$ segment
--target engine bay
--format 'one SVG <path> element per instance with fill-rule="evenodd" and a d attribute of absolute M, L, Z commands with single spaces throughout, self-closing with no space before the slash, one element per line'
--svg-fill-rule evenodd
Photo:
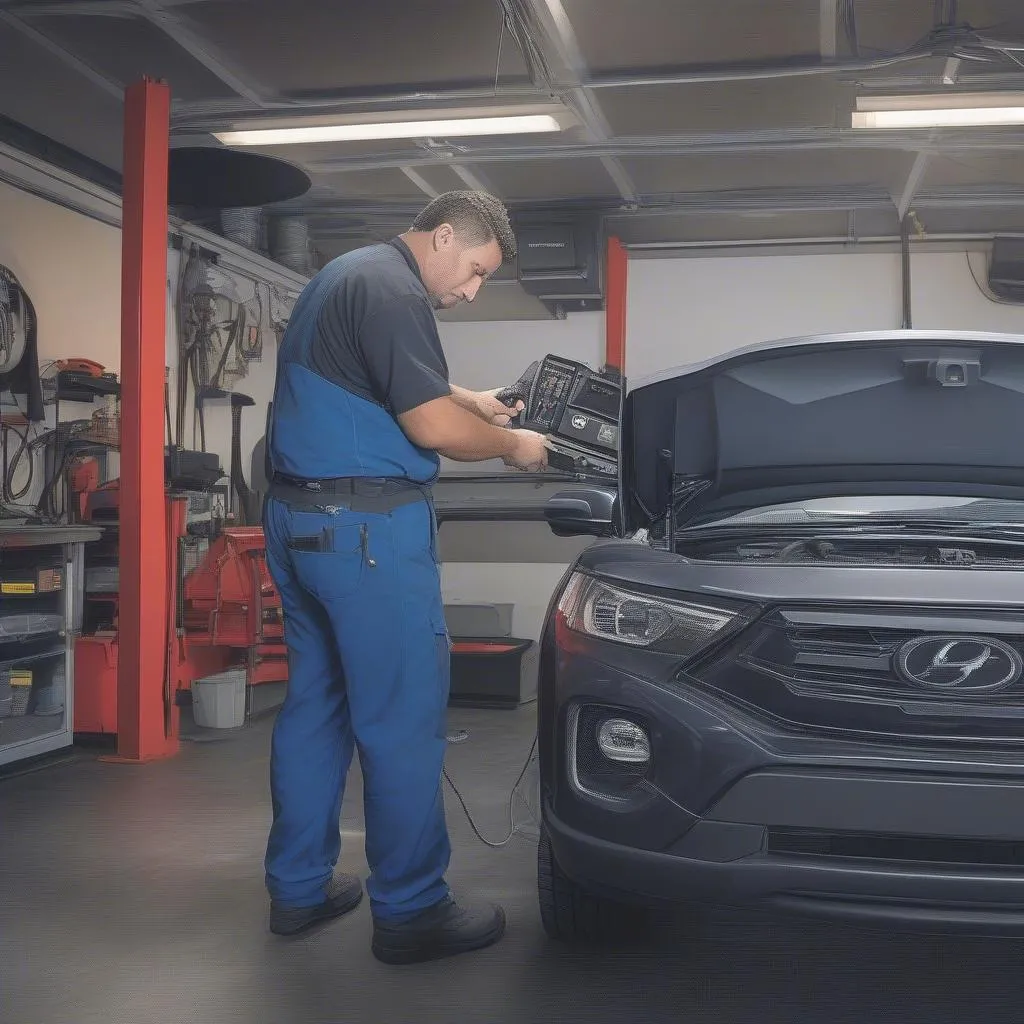
<path fill-rule="evenodd" d="M 860 531 L 819 533 L 803 536 L 778 531 L 748 532 L 742 535 L 703 537 L 678 535 L 676 549 L 679 554 L 694 560 L 733 563 L 749 563 L 918 567 L 969 568 L 976 566 L 1024 567 L 1024 532 L 1019 538 L 968 536 L 881 530 L 867 533 Z"/>

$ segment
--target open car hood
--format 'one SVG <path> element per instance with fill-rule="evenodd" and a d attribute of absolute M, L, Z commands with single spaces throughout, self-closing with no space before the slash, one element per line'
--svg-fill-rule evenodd
<path fill-rule="evenodd" d="M 829 496 L 908 494 L 1024 499 L 1024 337 L 966 332 L 890 331 L 803 338 L 754 346 L 708 362 L 629 382 L 623 410 L 620 474 L 620 526 L 630 530 L 664 524 L 672 502 L 678 527 L 759 506 Z"/>

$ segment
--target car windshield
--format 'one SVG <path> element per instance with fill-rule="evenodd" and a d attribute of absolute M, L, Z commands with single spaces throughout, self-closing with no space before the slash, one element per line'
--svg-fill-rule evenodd
<path fill-rule="evenodd" d="M 886 496 L 870 497 L 859 496 L 847 498 L 827 498 L 755 508 L 738 514 L 702 523 L 704 528 L 725 526 L 823 524 L 855 521 L 867 524 L 902 523 L 938 523 L 1024 527 L 1024 502 L 1004 500 L 902 496 Z"/>

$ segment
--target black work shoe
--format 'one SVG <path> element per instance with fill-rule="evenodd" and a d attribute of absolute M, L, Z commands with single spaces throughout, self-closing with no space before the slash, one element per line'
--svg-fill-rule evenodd
<path fill-rule="evenodd" d="M 270 931 L 278 935 L 293 935 L 321 922 L 341 916 L 356 908 L 363 898 L 363 889 L 359 879 L 350 875 L 338 875 L 329 883 L 325 900 L 318 905 L 300 908 L 286 906 L 272 901 L 270 916 Z"/>
<path fill-rule="evenodd" d="M 505 914 L 501 907 L 492 905 L 462 906 L 449 897 L 409 920 L 397 923 L 375 920 L 373 933 L 372 950 L 377 959 L 387 964 L 408 964 L 428 961 L 456 955 L 492 945 L 501 939 L 505 930 Z"/>

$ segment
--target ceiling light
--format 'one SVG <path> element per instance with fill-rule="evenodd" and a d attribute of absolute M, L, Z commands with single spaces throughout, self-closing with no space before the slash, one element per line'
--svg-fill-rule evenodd
<path fill-rule="evenodd" d="M 903 129 L 1014 125 L 1024 125 L 1024 93 L 1014 92 L 977 94 L 958 93 L 927 95 L 858 97 L 857 109 L 852 115 L 852 127 L 856 129 Z"/>
<path fill-rule="evenodd" d="M 228 146 L 264 146 L 438 137 L 480 136 L 561 131 L 561 125 L 555 117 L 547 114 L 529 114 L 525 115 L 470 117 L 430 120 L 359 123 L 229 131 L 214 133 L 219 141 Z"/>

